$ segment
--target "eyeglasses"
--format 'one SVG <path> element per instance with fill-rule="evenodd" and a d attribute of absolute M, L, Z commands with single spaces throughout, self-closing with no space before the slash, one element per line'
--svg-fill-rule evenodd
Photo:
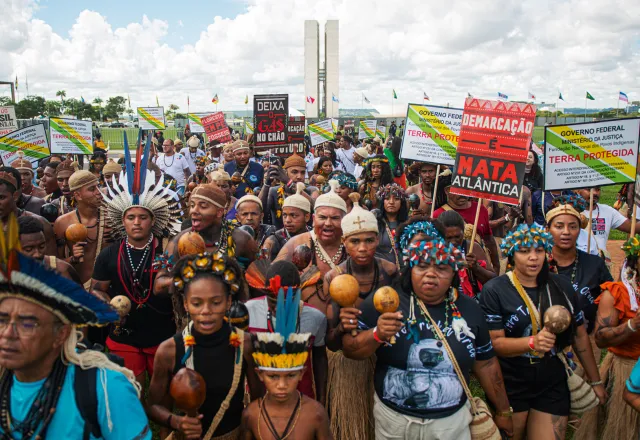
<path fill-rule="evenodd" d="M 33 335 L 36 331 L 39 326 L 40 328 L 40 323 L 33 321 L 27 321 L 23 320 L 17 321 L 11 321 L 7 319 L 0 319 L 0 334 L 4 333 L 8 326 L 11 325 L 14 333 L 21 337 L 28 337 Z"/>

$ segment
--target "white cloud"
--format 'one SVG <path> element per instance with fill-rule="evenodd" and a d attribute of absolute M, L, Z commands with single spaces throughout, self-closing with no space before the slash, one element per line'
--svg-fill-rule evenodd
<path fill-rule="evenodd" d="M 183 20 L 178 20 L 178 22 L 177 22 L 179 27 L 184 27 L 184 25 L 182 21 Z"/>
<path fill-rule="evenodd" d="M 28 0 L 4 0 L 0 42 L 0 78 L 29 75 L 30 92 L 53 98 L 56 90 L 66 89 L 68 96 L 101 97 L 130 94 L 133 106 L 154 104 L 156 94 L 164 106 L 174 102 L 186 111 L 186 95 L 190 96 L 192 110 L 210 110 L 212 94 L 219 94 L 221 108 L 244 109 L 245 94 L 277 92 L 289 93 L 292 105 L 303 107 L 303 27 L 305 18 L 319 19 L 321 33 L 326 19 L 340 19 L 340 102 L 343 107 L 359 107 L 362 91 L 378 110 L 390 111 L 392 87 L 399 95 L 393 107 L 401 109 L 410 101 L 422 102 L 423 89 L 435 104 L 461 105 L 468 91 L 475 95 L 494 98 L 499 90 L 515 99 L 525 99 L 528 89 L 540 99 L 554 102 L 559 87 L 569 106 L 581 106 L 586 89 L 596 97 L 595 106 L 615 106 L 618 89 L 627 92 L 631 99 L 640 99 L 638 76 L 640 69 L 640 3 L 636 0 L 592 0 L 587 8 L 579 0 L 567 0 L 562 2 L 494 0 L 480 2 L 407 0 L 395 3 L 381 0 L 317 0 L 312 3 L 293 0 L 249 0 L 245 12 L 234 18 L 213 17 L 196 43 L 173 49 L 163 41 L 169 32 L 180 35 L 181 21 L 176 25 L 144 15 L 138 22 L 114 29 L 103 15 L 85 9 L 67 34 L 56 35 L 47 23 L 33 18 L 34 4 Z"/>

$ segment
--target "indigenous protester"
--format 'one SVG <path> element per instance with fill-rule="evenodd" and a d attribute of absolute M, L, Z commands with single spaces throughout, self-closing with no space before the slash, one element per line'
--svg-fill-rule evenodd
<path fill-rule="evenodd" d="M 153 267 L 154 258 L 162 253 L 162 238 L 174 235 L 179 232 L 179 207 L 169 191 L 161 185 L 151 187 L 150 182 L 154 182 L 154 173 L 143 169 L 124 185 L 105 195 L 104 200 L 108 224 L 116 241 L 101 251 L 96 260 L 91 281 L 91 292 L 109 301 L 118 296 L 127 297 L 133 306 L 119 324 L 111 327 L 106 345 L 110 352 L 124 359 L 125 367 L 131 369 L 142 386 L 153 373 L 153 358 L 160 343 L 175 333 L 171 298 L 167 295 L 153 295 L 153 283 L 157 272 Z M 127 179 L 123 171 L 122 180 Z"/>
<path fill-rule="evenodd" d="M 451 177 L 450 171 L 446 176 L 441 172 L 438 184 L 437 192 L 434 196 L 434 188 L 437 169 L 437 165 L 424 162 L 415 162 L 410 167 L 411 173 L 419 175 L 419 183 L 408 188 L 406 192 L 408 196 L 415 194 L 419 195 L 420 199 L 420 204 L 418 208 L 414 210 L 414 215 L 425 216 L 430 216 L 432 206 L 435 202 L 435 209 L 439 208 L 447 202 L 447 196 L 444 189 L 450 185 Z"/>
<path fill-rule="evenodd" d="M 612 207 L 599 202 L 601 191 L 600 187 L 593 187 L 593 192 L 592 230 L 593 236 L 597 242 L 598 248 L 601 251 L 608 257 L 607 247 L 607 243 L 611 229 L 616 229 L 629 235 L 631 228 L 631 221 L 624 216 L 618 211 Z M 584 216 L 589 217 L 589 206 L 590 192 L 591 188 L 577 189 L 577 193 L 583 197 L 587 203 Z"/>
<path fill-rule="evenodd" d="M 234 155 L 233 151 L 234 143 L 231 142 L 224 145 L 222 151 L 222 157 L 223 159 L 221 163 L 225 165 L 234 161 Z"/>
<path fill-rule="evenodd" d="M 600 370 L 603 385 L 609 393 L 605 405 L 601 408 L 595 408 L 583 416 L 575 438 L 588 439 L 616 439 L 637 438 L 640 434 L 640 415 L 623 401 L 625 382 L 631 375 L 634 365 L 640 356 L 640 334 L 637 330 L 640 326 L 640 313 L 638 313 L 638 258 L 640 254 L 640 235 L 636 235 L 628 240 L 622 247 L 625 253 L 625 258 L 621 273 L 621 281 L 601 284 L 602 293 L 595 301 L 598 306 L 595 328 L 595 340 L 598 346 L 608 351 L 601 365 Z"/>
<path fill-rule="evenodd" d="M 466 224 L 472 226 L 474 223 L 479 201 L 473 200 L 466 196 L 457 195 L 450 192 L 450 186 L 445 187 L 445 193 L 448 201 L 434 212 L 433 218 L 437 219 L 443 212 L 451 210 L 455 211 L 462 216 Z M 484 246 L 489 255 L 492 268 L 500 268 L 498 248 L 490 227 L 488 212 L 484 206 L 480 206 L 480 211 L 477 226 L 477 237 L 481 239 Z"/>
<path fill-rule="evenodd" d="M 225 164 L 224 169 L 228 174 L 232 176 L 232 180 L 235 184 L 237 178 L 237 184 L 234 195 L 238 199 L 248 194 L 253 194 L 253 189 L 263 185 L 264 169 L 259 163 L 249 160 L 251 155 L 251 149 L 248 143 L 244 141 L 235 141 L 233 144 L 233 154 L 234 160 Z"/>
<path fill-rule="evenodd" d="M 379 231 L 380 231 L 379 242 L 376 252 L 376 256 L 395 264 L 399 271 L 401 267 L 400 262 L 401 258 L 400 251 L 396 245 L 396 233 L 399 225 L 408 220 L 408 210 L 405 190 L 396 183 L 392 183 L 380 188 L 376 195 L 379 202 L 378 207 L 381 214 L 378 219 Z"/>
<path fill-rule="evenodd" d="M 193 134 L 191 137 L 187 139 L 187 147 L 180 150 L 180 152 L 185 158 L 190 170 L 190 175 L 196 173 L 197 164 L 196 160 L 199 158 L 206 158 L 206 153 L 200 148 L 200 139 Z"/>
<path fill-rule="evenodd" d="M 159 270 L 154 283 L 154 293 L 161 294 L 169 292 L 173 287 L 173 279 L 170 274 L 172 264 L 180 258 L 178 244 L 181 237 L 189 232 L 197 232 L 204 240 L 207 253 L 219 252 L 231 258 L 235 259 L 242 265 L 246 267 L 254 259 L 258 249 L 254 240 L 247 232 L 235 227 L 235 224 L 224 219 L 225 207 L 227 200 L 225 193 L 214 185 L 207 184 L 198 186 L 192 191 L 189 203 L 191 222 L 191 229 L 184 230 L 170 241 L 164 253 L 160 259 L 162 263 Z"/>
<path fill-rule="evenodd" d="M 21 171 L 13 167 L 0 167 L 0 171 L 10 173 L 14 176 L 18 186 L 14 194 L 15 204 L 18 209 L 24 210 L 39 216 L 41 208 L 44 204 L 44 200 L 33 195 L 26 195 L 22 192 L 23 180 L 22 173 L 29 174 L 28 178 L 33 178 L 32 174 Z M 18 161 L 14 161 L 13 164 L 22 165 L 21 163 L 15 163 Z"/>
<path fill-rule="evenodd" d="M 588 220 L 583 213 L 586 208 L 586 202 L 583 197 L 577 194 L 570 195 L 559 195 L 554 198 L 549 211 L 567 204 L 571 206 L 580 216 L 580 228 L 586 227 L 588 223 Z M 588 247 L 588 241 L 591 240 L 591 245 L 588 253 L 592 255 L 599 255 L 598 244 L 593 236 L 589 237 L 588 232 L 584 229 L 580 229 L 576 243 L 576 248 L 587 253 Z M 548 221 L 545 218 L 545 224 L 549 227 Z"/>
<path fill-rule="evenodd" d="M 332 161 L 330 157 L 322 156 L 319 160 L 314 168 L 314 174 L 322 176 L 327 180 L 331 174 L 334 170 L 334 166 Z"/>
<path fill-rule="evenodd" d="M 345 356 L 355 359 L 365 359 L 376 353 L 376 362 L 374 376 L 374 401 L 375 439 L 415 439 L 419 438 L 470 439 L 471 407 L 467 385 L 471 371 L 477 377 L 489 400 L 496 409 L 495 424 L 510 438 L 512 431 L 511 413 L 500 370 L 482 311 L 472 299 L 458 293 L 457 271 L 464 265 L 464 257 L 459 249 L 438 239 L 413 243 L 403 251 L 407 264 L 394 288 L 398 289 L 399 307 L 397 311 L 380 314 L 374 306 L 373 294 L 360 305 L 359 325 L 350 322 L 346 313 L 341 313 L 341 322 L 346 332 L 343 336 L 343 348 Z M 350 331 L 359 327 L 361 331 L 354 338 Z"/>
<path fill-rule="evenodd" d="M 68 263 L 52 255 L 45 255 L 47 245 L 42 221 L 33 216 L 23 216 L 18 217 L 20 249 L 21 253 L 43 264 L 44 266 L 56 271 L 61 275 L 66 278 L 81 284 L 79 276 L 73 267 Z"/>
<path fill-rule="evenodd" d="M 434 225 L 446 243 L 451 243 L 462 251 L 467 266 L 458 271 L 458 275 L 460 280 L 460 292 L 468 296 L 477 300 L 483 285 L 491 279 L 497 276 L 497 270 L 494 270 L 489 259 L 483 249 L 478 243 L 474 243 L 472 251 L 470 248 L 469 240 L 465 240 L 464 232 L 465 228 L 465 224 L 463 218 L 456 211 L 446 211 L 441 214 L 434 223 Z"/>
<path fill-rule="evenodd" d="M 223 158 L 221 155 L 223 145 L 217 140 L 212 140 L 214 141 L 209 142 L 207 159 L 210 163 L 219 164 L 222 162 Z"/>
<path fill-rule="evenodd" d="M 186 181 L 190 174 L 189 164 L 184 155 L 175 151 L 174 141 L 171 139 L 165 139 L 162 145 L 164 152 L 160 154 L 155 158 L 154 162 L 160 169 L 164 173 L 169 175 L 176 180 L 176 191 L 180 196 L 184 195 L 186 187 Z"/>
<path fill-rule="evenodd" d="M 73 199 L 73 195 L 69 188 L 69 180 L 72 174 L 78 170 L 78 165 L 70 160 L 66 160 L 60 163 L 59 163 L 55 170 L 57 184 L 60 191 L 59 192 L 55 191 L 49 194 L 49 200 L 44 200 L 51 203 L 56 207 L 59 217 L 72 211 L 74 203 Z M 48 171 L 45 168 L 45 173 Z"/>
<path fill-rule="evenodd" d="M 189 320 L 183 331 L 168 339 L 159 346 L 156 354 L 147 402 L 149 418 L 159 424 L 180 433 L 190 439 L 238 439 L 244 399 L 246 377 L 252 399 L 258 396 L 260 389 L 253 367 L 251 336 L 226 322 L 225 317 L 241 292 L 246 288 L 240 267 L 230 257 L 220 252 L 184 256 L 177 262 L 171 277 L 181 298 Z M 194 370 L 203 378 L 206 386 L 206 398 L 198 410 L 199 416 L 177 414 L 172 411 L 173 402 L 169 392 L 171 381 L 184 368 Z"/>
<path fill-rule="evenodd" d="M 45 237 L 45 254 L 49 255 L 54 254 L 56 249 L 55 238 L 51 224 L 42 217 L 38 215 L 22 209 L 17 206 L 16 201 L 20 186 L 21 186 L 20 175 L 16 169 L 9 167 L 0 167 L 0 219 L 5 226 L 12 214 L 15 218 L 28 217 L 32 217 L 38 220 L 42 225 Z"/>
<path fill-rule="evenodd" d="M 318 197 L 315 202 L 313 220 L 313 230 L 307 233 L 303 233 L 291 238 L 284 246 L 278 255 L 275 261 L 283 260 L 292 261 L 296 248 L 300 245 L 307 245 L 312 251 L 312 257 L 306 268 L 317 268 L 321 275 L 320 279 L 316 284 L 308 286 L 302 290 L 302 300 L 326 314 L 329 297 L 324 294 L 322 278 L 325 274 L 345 260 L 347 254 L 341 241 L 342 235 L 341 222 L 347 211 L 345 202 L 334 192 L 338 185 L 337 181 L 333 180 L 329 182 L 331 186 L 330 191 Z"/>
<path fill-rule="evenodd" d="M 539 190 L 543 188 L 543 174 L 539 164 L 539 158 L 537 154 L 531 149 L 529 149 L 527 158 L 525 166 L 525 173 L 523 185 L 530 190 L 531 193 L 534 193 Z"/>
<path fill-rule="evenodd" d="M 553 203 L 555 198 L 561 196 L 570 196 L 574 195 L 574 192 L 570 190 L 562 191 L 546 191 L 538 190 L 532 194 L 532 209 L 534 225 L 540 227 L 544 227 L 546 213 L 553 208 Z"/>
<path fill-rule="evenodd" d="M 50 162 L 43 168 L 43 175 L 40 181 L 40 184 L 46 193 L 44 197 L 45 202 L 49 202 L 53 199 L 61 197 L 62 193 L 58 185 L 56 174 L 56 170 L 60 163 L 61 162 Z"/>
<path fill-rule="evenodd" d="M 221 169 L 219 169 L 209 174 L 209 179 L 212 185 L 216 186 L 224 192 L 227 200 L 224 207 L 225 211 L 225 220 L 234 220 L 236 217 L 236 210 L 235 205 L 237 201 L 233 194 L 231 183 L 231 178 L 227 172 Z"/>
<path fill-rule="evenodd" d="M 262 223 L 264 216 L 262 201 L 254 195 L 245 195 L 238 200 L 235 206 L 237 219 L 241 225 L 250 226 L 254 232 L 254 237 L 259 248 L 261 248 L 267 238 L 276 232 L 276 227 L 272 225 Z"/>
<path fill-rule="evenodd" d="M 152 435 L 144 410 L 139 400 L 140 388 L 131 371 L 112 362 L 102 353 L 91 350 L 78 350 L 77 343 L 82 336 L 76 327 L 85 326 L 103 326 L 120 319 L 115 310 L 103 301 L 87 292 L 78 284 L 61 276 L 30 258 L 16 252 L 19 247 L 16 220 L 13 216 L 9 221 L 8 234 L 2 241 L 7 244 L 0 261 L 0 368 L 0 397 L 3 409 L 0 419 L 0 434 L 1 438 L 42 439 L 77 439 L 86 438 L 121 439 L 151 439 Z"/>
<path fill-rule="evenodd" d="M 301 194 L 305 187 L 304 183 L 298 181 L 296 194 L 288 196 L 284 201 L 282 207 L 282 216 L 284 227 L 278 230 L 272 235 L 267 238 L 261 248 L 264 254 L 271 262 L 275 259 L 282 248 L 291 238 L 303 233 L 307 232 L 311 229 L 307 226 L 311 217 L 311 202 Z"/>
<path fill-rule="evenodd" d="M 603 403 L 606 393 L 600 378 L 589 340 L 579 300 L 570 282 L 563 276 L 550 273 L 546 253 L 552 251 L 553 239 L 544 229 L 522 225 L 507 236 L 500 247 L 508 260 L 509 268 L 507 274 L 495 278 L 484 285 L 480 298 L 480 304 L 485 313 L 495 351 L 499 359 L 509 400 L 513 410 L 514 438 L 521 439 L 564 438 L 572 402 L 567 380 L 566 361 L 563 350 L 572 344 L 599 401 Z M 564 331 L 556 335 L 543 322 L 546 312 L 553 305 L 561 305 L 570 312 L 571 318 L 569 325 Z"/>
<path fill-rule="evenodd" d="M 353 174 L 358 181 L 362 179 L 364 170 L 363 164 L 364 160 L 368 158 L 369 154 L 367 149 L 363 147 L 360 147 L 355 149 L 353 158 L 356 165 L 355 165 L 354 169 Z"/>
<path fill-rule="evenodd" d="M 358 185 L 353 175 L 346 173 L 339 172 L 335 172 L 330 176 L 330 180 L 336 180 L 339 185 L 336 189 L 336 193 L 344 200 L 347 206 L 347 213 L 349 213 L 353 207 L 353 203 L 349 195 L 358 189 Z"/>
<path fill-rule="evenodd" d="M 107 148 L 104 142 L 102 141 L 100 132 L 95 134 L 94 147 L 94 152 L 101 152 L 105 153 L 107 152 Z"/>
<path fill-rule="evenodd" d="M 364 165 L 365 170 L 362 179 L 359 183 L 359 191 L 363 205 L 369 209 L 377 206 L 378 202 L 376 198 L 376 194 L 380 189 L 386 185 L 393 183 L 393 179 L 388 159 L 383 155 L 376 155 L 365 160 Z"/>
<path fill-rule="evenodd" d="M 107 160 L 106 154 L 101 152 L 94 152 L 91 157 L 89 163 L 89 171 L 97 177 L 99 181 L 99 184 L 102 188 L 105 185 L 103 173 L 103 169 L 105 164 Z"/>
<path fill-rule="evenodd" d="M 354 174 L 356 164 L 354 158 L 355 149 L 352 144 L 353 144 L 353 140 L 348 136 L 342 136 L 339 143 L 339 147 L 335 152 L 336 157 L 339 162 L 341 162 L 344 167 L 344 171 L 351 174 Z"/>
<path fill-rule="evenodd" d="M 197 185 L 210 183 L 205 172 L 205 168 L 207 164 L 205 156 L 199 156 L 194 159 L 194 171 L 187 180 L 187 189 L 189 186 L 189 184 L 193 183 Z"/>
<path fill-rule="evenodd" d="M 86 289 L 90 289 L 90 281 L 96 259 L 102 250 L 108 245 L 107 240 L 108 234 L 106 230 L 105 210 L 101 209 L 103 196 L 98 184 L 98 178 L 89 171 L 83 170 L 74 173 L 69 180 L 69 191 L 73 196 L 76 206 L 75 210 L 59 217 L 54 224 L 54 231 L 58 248 L 57 256 L 63 259 L 72 265 L 78 273 L 82 282 Z M 66 232 L 69 227 L 78 223 L 84 225 L 88 232 L 86 241 L 75 242 L 66 237 Z"/>
<path fill-rule="evenodd" d="M 252 335 L 254 350 L 253 356 L 256 366 L 256 371 L 266 390 L 265 396 L 249 404 L 242 414 L 240 439 L 263 439 L 263 429 L 269 432 L 269 438 L 280 439 L 315 439 L 332 440 L 327 413 L 321 404 L 299 391 L 299 383 L 303 380 L 306 373 L 308 360 L 308 348 L 311 342 L 312 333 L 297 333 L 296 321 L 301 321 L 291 308 L 298 308 L 299 290 L 294 301 L 284 302 L 284 289 L 280 289 L 278 297 L 279 318 L 272 332 Z M 294 294 L 289 287 L 289 296 Z"/>
<path fill-rule="evenodd" d="M 374 214 L 361 208 L 358 203 L 359 194 L 352 194 L 354 201 L 353 210 L 342 219 L 342 240 L 349 258 L 325 275 L 323 286 L 325 297 L 329 298 L 329 286 L 336 277 L 342 274 L 349 274 L 356 278 L 359 288 L 359 296 L 353 307 L 340 308 L 336 302 L 332 300 L 327 310 L 329 326 L 328 346 L 330 350 L 329 363 L 328 406 L 330 414 L 332 432 L 335 438 L 349 439 L 362 438 L 373 438 L 372 420 L 373 400 L 373 390 L 371 386 L 375 359 L 355 360 L 345 358 L 341 351 L 343 334 L 352 329 L 344 326 L 345 321 L 351 324 L 357 323 L 360 313 L 358 307 L 375 293 L 379 287 L 391 285 L 397 274 L 398 268 L 392 263 L 375 256 L 379 240 L 378 222 Z"/>
<path fill-rule="evenodd" d="M 19 158 L 11 162 L 10 166 L 19 171 L 22 180 L 21 191 L 23 197 L 32 197 L 35 199 L 43 199 L 47 194 L 44 189 L 33 185 L 34 177 L 33 166 L 30 160 L 24 158 L 24 153 L 20 150 L 18 153 Z M 31 207 L 28 202 L 23 203 L 24 207 Z"/>
<path fill-rule="evenodd" d="M 272 264 L 261 264 L 265 275 L 254 276 L 251 267 L 247 270 L 246 278 L 251 284 L 254 277 L 264 280 L 260 289 L 266 295 L 247 301 L 246 306 L 249 312 L 249 326 L 248 331 L 252 333 L 273 332 L 278 326 L 279 319 L 286 320 L 292 318 L 285 315 L 280 315 L 281 310 L 277 307 L 277 299 L 290 301 L 294 318 L 293 327 L 304 333 L 309 333 L 310 337 L 308 349 L 310 355 L 305 364 L 306 368 L 298 385 L 297 389 L 305 395 L 316 399 L 323 405 L 325 404 L 327 380 L 327 353 L 325 345 L 326 341 L 327 318 L 322 312 L 300 300 L 301 291 L 303 283 L 298 270 L 293 263 L 285 261 L 279 261 Z M 258 260 L 251 265 L 258 265 Z"/>
<path fill-rule="evenodd" d="M 103 173 L 105 185 L 104 185 L 103 189 L 111 188 L 113 190 L 113 184 L 112 177 L 116 175 L 116 180 L 122 170 L 121 166 L 117 164 L 117 163 L 110 159 L 105 165 L 103 169 Z"/>

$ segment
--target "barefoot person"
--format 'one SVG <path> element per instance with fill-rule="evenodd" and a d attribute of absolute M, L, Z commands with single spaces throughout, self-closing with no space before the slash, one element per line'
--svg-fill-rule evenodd
<path fill-rule="evenodd" d="M 252 398 L 257 397 L 260 389 L 255 376 L 250 335 L 228 324 L 224 318 L 240 291 L 245 288 L 242 271 L 234 261 L 221 252 L 210 254 L 189 255 L 179 260 L 174 269 L 172 279 L 191 320 L 182 332 L 163 342 L 156 352 L 153 376 L 149 387 L 148 404 L 149 417 L 160 425 L 181 433 L 189 439 L 238 439 L 245 391 L 244 382 L 247 377 Z M 172 412 L 173 404 L 169 391 L 172 378 L 183 367 L 195 370 L 203 377 L 206 385 L 206 398 L 196 418 Z"/>
<path fill-rule="evenodd" d="M 279 289 L 279 318 L 272 333 L 263 332 L 252 335 L 256 371 L 266 390 L 265 396 L 251 403 L 243 412 L 240 439 L 245 440 L 307 439 L 332 440 L 327 413 L 320 403 L 299 391 L 298 386 L 305 372 L 308 355 L 308 348 L 311 342 L 311 333 L 294 333 L 298 316 L 292 308 L 298 309 L 300 298 L 299 290 L 292 302 L 286 307 L 284 297 L 285 293 L 284 289 Z M 289 295 L 293 295 L 293 289 L 287 289 Z"/>

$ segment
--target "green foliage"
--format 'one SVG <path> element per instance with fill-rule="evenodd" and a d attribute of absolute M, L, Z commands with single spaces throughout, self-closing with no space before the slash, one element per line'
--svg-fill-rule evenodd
<path fill-rule="evenodd" d="M 39 117 L 45 115 L 45 99 L 40 96 L 28 96 L 14 104 L 17 118 L 22 119 L 29 119 Z"/>
<path fill-rule="evenodd" d="M 121 114 L 125 112 L 126 107 L 125 103 L 127 102 L 126 98 L 121 96 L 114 97 L 107 98 L 106 106 L 103 110 L 103 117 L 110 119 L 117 119 L 119 114 Z"/>
<path fill-rule="evenodd" d="M 15 104 L 10 98 L 6 96 L 2 96 L 1 98 L 0 96 L 0 106 L 4 106 L 15 105 Z"/>
<path fill-rule="evenodd" d="M 179 106 L 175 104 L 170 104 L 167 109 L 165 113 L 165 115 L 167 120 L 174 120 L 176 117 Z"/>

